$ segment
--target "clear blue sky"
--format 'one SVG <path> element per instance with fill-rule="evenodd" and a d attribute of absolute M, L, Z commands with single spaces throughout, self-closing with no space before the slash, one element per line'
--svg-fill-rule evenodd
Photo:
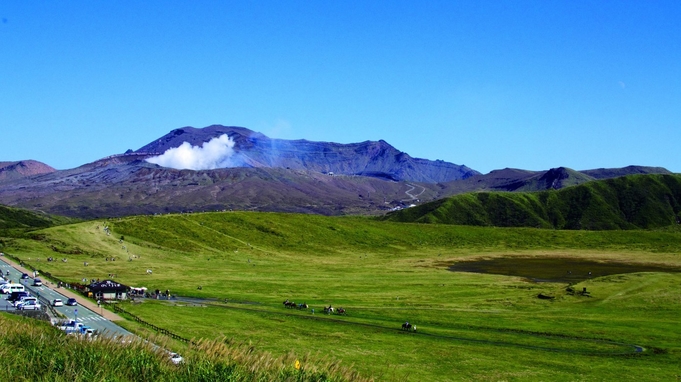
<path fill-rule="evenodd" d="M 631 165 L 662 166 L 681 173 L 681 1 L 447 1 L 392 1 L 67 1 L 63 2 L 3 1 L 0 5 L 0 161 L 35 159 L 64 170 L 128 149 L 137 149 L 176 128 L 216 124 L 244 126 L 272 137 L 346 143 L 383 139 L 411 156 L 463 164 L 484 173 L 506 167 L 540 170 L 563 166 L 578 170 Z"/>

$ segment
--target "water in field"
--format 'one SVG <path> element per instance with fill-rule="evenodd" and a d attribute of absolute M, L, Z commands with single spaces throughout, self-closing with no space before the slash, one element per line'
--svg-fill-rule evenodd
<path fill-rule="evenodd" d="M 616 274 L 643 272 L 681 272 L 679 268 L 666 267 L 653 265 L 623 263 L 613 262 L 600 262 L 580 259 L 560 258 L 534 258 L 503 257 L 483 260 L 458 262 L 448 268 L 455 272 L 471 272 L 523 277 L 536 282 L 555 282 L 576 283 L 586 279 Z"/>

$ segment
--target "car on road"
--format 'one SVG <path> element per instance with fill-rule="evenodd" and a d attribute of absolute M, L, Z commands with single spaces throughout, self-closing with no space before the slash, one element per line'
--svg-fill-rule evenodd
<path fill-rule="evenodd" d="M 77 306 L 78 304 L 76 299 L 74 298 L 68 298 L 66 305 L 71 306 Z"/>
<path fill-rule="evenodd" d="M 29 279 L 29 275 L 25 273 L 23 273 L 21 277 L 21 279 Z"/>
<path fill-rule="evenodd" d="M 42 286 L 43 284 L 42 285 L 42 280 L 39 278 L 35 278 L 33 284 L 33 286 Z"/>
<path fill-rule="evenodd" d="M 172 362 L 177 365 L 183 362 L 183 357 L 176 353 L 171 353 L 170 356 L 171 363 Z"/>
<path fill-rule="evenodd" d="M 59 307 L 64 306 L 63 301 L 61 299 L 57 298 L 52 301 L 52 305 L 55 307 Z"/>
<path fill-rule="evenodd" d="M 82 328 L 84 325 L 83 323 L 75 321 L 76 320 L 69 320 L 69 321 L 58 324 L 59 329 L 64 331 L 68 334 L 73 333 L 80 333 Z"/>

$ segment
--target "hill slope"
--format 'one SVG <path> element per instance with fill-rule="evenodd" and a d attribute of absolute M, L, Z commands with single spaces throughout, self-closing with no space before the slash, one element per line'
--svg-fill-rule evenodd
<path fill-rule="evenodd" d="M 36 229 L 50 227 L 59 224 L 63 224 L 73 222 L 72 219 L 56 216 L 52 216 L 16 208 L 0 205 L 0 230 L 13 229 L 35 228 Z"/>
<path fill-rule="evenodd" d="M 591 182 L 558 190 L 552 190 L 533 193 L 517 193 L 485 192 L 462 194 L 389 214 L 384 218 L 393 221 L 512 227 L 536 227 L 560 229 L 588 229 L 592 230 L 654 228 L 678 224 L 681 220 L 681 175 L 634 175 L 630 176 Z"/>

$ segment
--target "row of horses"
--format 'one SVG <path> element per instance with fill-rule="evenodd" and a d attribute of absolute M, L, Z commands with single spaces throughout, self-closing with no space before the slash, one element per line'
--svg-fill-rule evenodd
<path fill-rule="evenodd" d="M 296 303 L 287 299 L 287 300 L 284 301 L 283 304 L 286 308 L 297 309 L 301 310 L 306 309 L 309 307 L 307 303 L 296 304 Z"/>
<path fill-rule="evenodd" d="M 310 308 L 308 307 L 310 306 L 306 303 L 297 304 L 293 301 L 287 299 L 282 303 L 286 308 L 302 310 Z M 328 307 L 324 306 L 323 311 L 327 314 L 331 314 L 335 313 L 341 315 L 347 314 L 345 309 L 341 307 L 336 309 L 330 305 Z M 313 311 L 314 313 L 314 308 Z"/>
<path fill-rule="evenodd" d="M 296 303 L 287 299 L 282 303 L 286 308 L 297 309 L 301 310 L 306 309 L 309 307 L 307 303 L 296 304 Z M 323 311 L 327 314 L 332 314 L 345 315 L 346 311 L 343 307 L 335 308 L 331 305 L 327 306 L 324 306 Z M 406 322 L 401 325 L 402 330 L 416 332 L 417 328 L 416 325 L 413 325 L 408 322 Z M 314 308 L 312 311 L 314 312 Z"/>
<path fill-rule="evenodd" d="M 330 307 L 324 307 L 324 313 L 328 314 L 332 314 L 335 313 L 339 315 L 344 315 L 346 314 L 346 310 L 344 308 L 340 307 L 336 309 L 330 305 L 328 306 Z"/>

